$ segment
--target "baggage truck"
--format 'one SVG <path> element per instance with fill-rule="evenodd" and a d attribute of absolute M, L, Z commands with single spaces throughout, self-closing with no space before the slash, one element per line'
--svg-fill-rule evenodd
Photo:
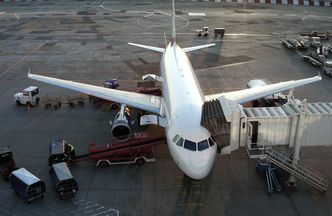
<path fill-rule="evenodd" d="M 50 169 L 50 174 L 53 184 L 54 187 L 60 199 L 68 198 L 71 197 L 75 196 L 75 195 L 78 190 L 78 186 L 76 181 L 73 177 L 66 163 L 64 162 L 60 162 L 62 163 L 57 163 L 52 165 Z"/>
<path fill-rule="evenodd" d="M 9 177 L 11 187 L 15 192 L 18 195 L 25 199 L 28 203 L 35 199 L 43 197 L 46 190 L 46 187 L 44 182 L 24 168 L 20 168 L 12 172 Z"/>

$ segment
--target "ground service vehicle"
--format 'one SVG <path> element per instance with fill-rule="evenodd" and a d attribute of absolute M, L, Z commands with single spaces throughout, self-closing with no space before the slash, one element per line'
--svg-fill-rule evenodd
<path fill-rule="evenodd" d="M 321 46 L 320 39 L 319 37 L 311 37 L 311 46 L 315 48 L 317 48 Z"/>
<path fill-rule="evenodd" d="M 317 67 L 321 67 L 323 64 L 319 61 L 310 56 L 306 55 L 302 55 L 303 60 L 308 62 Z"/>
<path fill-rule="evenodd" d="M 9 177 L 12 189 L 16 192 L 15 193 L 24 198 L 27 202 L 31 202 L 33 200 L 38 198 L 42 198 L 44 193 L 45 193 L 46 189 L 45 183 L 24 168 L 20 168 L 12 172 Z"/>
<path fill-rule="evenodd" d="M 324 71 L 327 75 L 332 76 L 332 60 L 327 60 L 324 65 Z"/>
<path fill-rule="evenodd" d="M 113 79 L 109 80 L 106 80 L 104 83 L 104 87 L 110 88 L 113 89 L 117 89 L 115 88 L 119 87 L 119 81 L 118 83 L 117 79 Z"/>
<path fill-rule="evenodd" d="M 9 176 L 11 172 L 17 169 L 16 166 L 16 164 L 13 158 L 13 155 L 9 147 L 2 147 L 4 148 L 0 148 L 0 173 L 3 177 L 5 181 L 7 181 L 9 180 Z"/>
<path fill-rule="evenodd" d="M 48 162 L 49 166 L 56 163 L 67 162 L 67 163 L 74 158 L 75 158 L 75 151 L 74 146 L 70 144 L 66 141 L 63 139 L 53 139 L 49 145 L 49 160 Z"/>
<path fill-rule="evenodd" d="M 222 37 L 224 37 L 225 31 L 225 29 L 223 28 L 214 28 L 214 34 L 215 38 L 219 35 Z"/>
<path fill-rule="evenodd" d="M 50 169 L 50 173 L 53 184 L 56 191 L 59 196 L 60 199 L 67 198 L 74 196 L 78 190 L 78 186 L 76 181 L 73 177 L 66 163 L 64 162 L 60 162 L 62 163 L 53 164 Z"/>
<path fill-rule="evenodd" d="M 202 30 L 196 30 L 196 35 L 199 36 L 208 36 L 209 34 L 209 27 L 205 26 L 204 26 Z"/>
<path fill-rule="evenodd" d="M 151 139 L 147 133 L 136 133 L 133 137 L 128 140 L 124 142 L 106 142 L 99 144 L 95 143 L 91 143 L 88 148 L 88 153 L 86 154 L 76 156 L 73 162 L 77 162 L 83 160 L 91 160 L 96 161 L 96 166 L 103 168 L 113 164 L 122 164 L 135 163 L 142 166 L 146 162 L 154 162 L 155 160 L 153 150 L 153 146 L 160 143 L 166 139 L 163 137 L 152 137 Z"/>
<path fill-rule="evenodd" d="M 328 40 L 330 36 L 330 34 L 328 33 L 322 33 L 315 31 L 313 31 L 309 33 L 303 33 L 300 35 L 305 36 L 314 37 L 318 37 L 322 40 Z"/>
<path fill-rule="evenodd" d="M 40 100 L 39 95 L 39 91 L 38 87 L 34 86 L 31 86 L 25 89 L 24 89 L 22 93 L 16 93 L 14 96 L 15 100 L 17 105 L 23 105 L 21 104 L 27 105 L 31 105 L 33 106 L 38 105 L 38 104 Z"/>

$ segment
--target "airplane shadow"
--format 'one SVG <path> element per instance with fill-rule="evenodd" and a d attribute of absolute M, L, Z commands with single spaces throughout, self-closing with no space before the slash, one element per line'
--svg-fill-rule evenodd
<path fill-rule="evenodd" d="M 200 215 L 201 211 L 204 207 L 206 200 L 207 193 L 209 194 L 212 177 L 212 173 L 203 180 L 194 180 L 187 176 L 182 173 L 177 175 L 177 181 L 175 186 L 180 188 L 178 190 L 178 195 L 171 215 Z"/>

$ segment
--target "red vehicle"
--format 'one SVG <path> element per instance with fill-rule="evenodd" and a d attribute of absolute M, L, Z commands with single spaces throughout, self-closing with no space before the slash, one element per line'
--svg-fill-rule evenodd
<path fill-rule="evenodd" d="M 149 135 L 146 133 L 135 133 L 134 137 L 125 142 L 117 142 L 109 144 L 101 144 L 91 143 L 88 148 L 88 154 L 76 156 L 73 162 L 76 162 L 82 160 L 95 160 L 98 167 L 106 167 L 113 164 L 122 164 L 135 163 L 142 166 L 146 162 L 154 162 L 155 160 L 153 150 L 153 145 L 157 144 L 164 141 L 165 137 L 157 137 L 149 138 Z"/>
<path fill-rule="evenodd" d="M 157 96 L 161 96 L 162 94 L 160 87 L 137 87 L 135 90 L 135 92 L 140 93 L 153 95 Z"/>
<path fill-rule="evenodd" d="M 5 181 L 7 181 L 9 180 L 9 176 L 11 173 L 13 171 L 17 169 L 16 166 L 15 160 L 13 159 L 13 155 L 11 149 L 10 151 L 9 147 L 2 147 L 4 148 L 0 148 L 0 173 L 3 177 Z"/>

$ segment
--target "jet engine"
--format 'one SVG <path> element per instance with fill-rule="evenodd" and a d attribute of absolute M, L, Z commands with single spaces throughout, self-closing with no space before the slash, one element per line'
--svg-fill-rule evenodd
<path fill-rule="evenodd" d="M 247 88 L 252 88 L 256 87 L 263 86 L 270 84 L 271 83 L 266 82 L 268 81 L 257 79 L 253 80 L 250 80 L 247 84 Z"/>
<path fill-rule="evenodd" d="M 110 121 L 111 129 L 112 136 L 118 141 L 125 141 L 129 139 L 131 135 L 132 130 L 131 127 L 132 124 L 131 115 L 129 108 L 127 108 L 125 104 L 121 104 L 120 110 L 119 111 L 115 116 L 114 120 L 112 121 Z"/>

